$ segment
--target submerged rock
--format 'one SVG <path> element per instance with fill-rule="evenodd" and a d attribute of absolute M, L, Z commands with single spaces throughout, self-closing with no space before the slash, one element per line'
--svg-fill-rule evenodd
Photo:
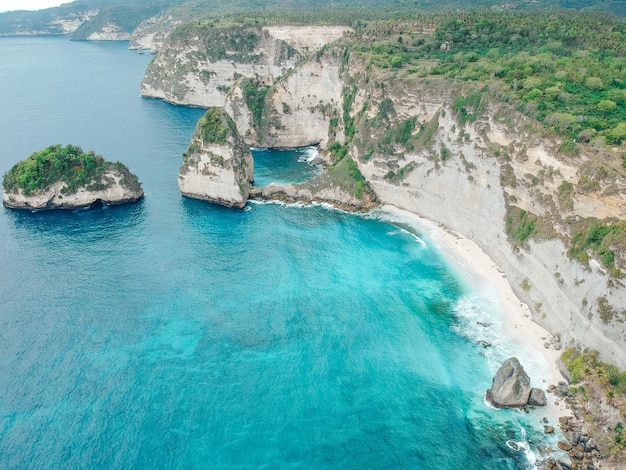
<path fill-rule="evenodd" d="M 244 207 L 248 199 L 250 191 L 250 185 L 253 180 L 254 166 L 249 146 L 243 141 L 232 119 L 222 108 L 215 107 L 208 110 L 198 123 L 187 151 L 183 158 L 183 163 L 179 170 L 178 185 L 183 195 L 193 198 L 206 200 L 227 206 L 240 208 Z"/>
<path fill-rule="evenodd" d="M 506 360 L 498 370 L 493 379 L 492 388 L 487 391 L 487 399 L 495 405 L 499 407 L 523 407 L 528 403 L 531 392 L 530 380 L 517 358 L 513 357 Z"/>

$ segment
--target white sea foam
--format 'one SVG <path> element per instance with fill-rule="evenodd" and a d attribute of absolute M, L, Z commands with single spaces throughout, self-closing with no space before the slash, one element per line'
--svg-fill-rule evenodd
<path fill-rule="evenodd" d="M 311 146 L 309 147 L 305 147 L 297 150 L 297 152 L 303 154 L 298 159 L 299 162 L 306 162 L 310 163 L 314 161 L 318 157 L 320 157 L 317 147 Z"/>

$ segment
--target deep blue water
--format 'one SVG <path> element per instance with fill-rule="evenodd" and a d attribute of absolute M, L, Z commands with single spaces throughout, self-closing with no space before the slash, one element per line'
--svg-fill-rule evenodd
<path fill-rule="evenodd" d="M 482 401 L 494 370 L 481 348 L 459 333 L 459 306 L 476 311 L 483 301 L 452 270 L 440 253 L 408 232 L 385 222 L 317 207 L 307 208 L 252 204 L 243 212 L 181 197 L 175 182 L 180 161 L 202 110 L 176 107 L 139 97 L 139 83 L 150 57 L 127 51 L 125 43 L 90 43 L 38 37 L 0 39 L 0 130 L 0 172 L 50 143 L 75 144 L 126 164 L 141 178 L 147 197 L 138 204 L 85 211 L 35 213 L 0 210 L 0 468 L 343 468 L 480 469 L 527 468 L 526 458 L 505 446 L 506 439 L 521 440 L 524 427 L 532 438 L 539 436 L 521 413 L 491 411 Z M 307 179 L 312 168 L 291 158 L 272 169 L 271 151 L 256 162 L 260 182 Z"/>

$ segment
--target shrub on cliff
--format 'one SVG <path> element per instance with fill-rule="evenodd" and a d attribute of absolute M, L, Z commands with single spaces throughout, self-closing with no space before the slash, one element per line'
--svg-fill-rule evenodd
<path fill-rule="evenodd" d="M 68 145 L 64 147 L 60 145 L 53 145 L 34 153 L 29 157 L 13 166 L 4 176 L 3 183 L 4 190 L 8 192 L 16 192 L 20 190 L 27 195 L 45 190 L 56 183 L 61 182 L 66 183 L 61 192 L 65 194 L 72 194 L 82 187 L 95 190 L 107 188 L 107 181 L 103 180 L 103 176 L 108 169 L 122 176 L 121 184 L 130 189 L 138 187 L 139 183 L 136 176 L 131 173 L 123 164 L 107 162 L 102 156 L 95 154 L 92 150 L 86 153 L 78 146 Z"/>
<path fill-rule="evenodd" d="M 203 141 L 209 143 L 215 143 L 222 144 L 226 142 L 229 136 L 233 131 L 234 122 L 226 117 L 221 107 L 220 108 L 215 107 L 208 110 L 198 123 Z"/>

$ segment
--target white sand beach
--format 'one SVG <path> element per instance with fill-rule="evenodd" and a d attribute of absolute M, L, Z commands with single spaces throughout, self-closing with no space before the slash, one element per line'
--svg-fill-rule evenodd
<path fill-rule="evenodd" d="M 536 355 L 540 355 L 539 362 L 544 362 L 540 370 L 534 370 L 530 373 L 531 385 L 545 390 L 548 386 L 565 380 L 557 367 L 556 363 L 562 351 L 557 351 L 551 346 L 546 348 L 544 344 L 551 338 L 550 333 L 532 320 L 529 307 L 518 299 L 503 272 L 476 243 L 439 225 L 412 213 L 390 205 L 385 205 L 381 209 L 395 220 L 409 224 L 423 234 L 446 256 L 453 266 L 489 285 L 497 294 L 499 307 L 502 314 L 502 326 L 504 335 L 509 338 L 512 352 L 518 347 L 530 348 Z M 572 415 L 564 402 L 557 400 L 553 394 L 546 393 L 548 404 L 543 413 L 556 421 L 559 416 Z"/>

